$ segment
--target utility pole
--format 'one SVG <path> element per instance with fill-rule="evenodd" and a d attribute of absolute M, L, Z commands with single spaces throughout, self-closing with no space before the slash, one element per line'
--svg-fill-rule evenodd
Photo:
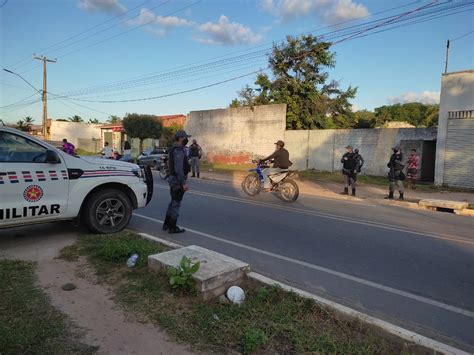
<path fill-rule="evenodd" d="M 58 62 L 55 58 L 55 60 L 49 59 L 45 56 L 41 55 L 42 56 L 34 56 L 34 60 L 35 59 L 43 61 L 43 88 L 42 92 L 43 110 L 43 117 L 42 124 L 43 136 L 45 140 L 47 136 L 47 80 L 47 62 L 54 63 Z"/>
<path fill-rule="evenodd" d="M 450 47 L 450 40 L 447 40 L 446 51 L 445 69 L 445 72 L 443 73 L 447 74 L 448 70 L 449 51 Z"/>

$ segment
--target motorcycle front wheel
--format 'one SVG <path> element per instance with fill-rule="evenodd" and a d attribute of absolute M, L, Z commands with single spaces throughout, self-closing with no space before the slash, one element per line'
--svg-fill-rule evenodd
<path fill-rule="evenodd" d="M 250 196 L 255 196 L 259 194 L 261 188 L 261 184 L 259 176 L 256 174 L 248 174 L 250 175 L 246 176 L 242 183 L 242 188 L 245 193 Z"/>
<path fill-rule="evenodd" d="M 285 179 L 280 185 L 279 189 L 281 198 L 286 202 L 295 202 L 297 199 L 299 195 L 299 188 L 295 181 L 294 181 L 290 179 Z"/>

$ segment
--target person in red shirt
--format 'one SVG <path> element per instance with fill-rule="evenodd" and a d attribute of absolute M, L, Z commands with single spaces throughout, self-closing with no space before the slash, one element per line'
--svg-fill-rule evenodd
<path fill-rule="evenodd" d="M 412 149 L 410 154 L 407 160 L 407 173 L 408 187 L 414 189 L 416 189 L 416 182 L 418 178 L 419 164 L 419 157 L 417 154 L 416 149 Z"/>

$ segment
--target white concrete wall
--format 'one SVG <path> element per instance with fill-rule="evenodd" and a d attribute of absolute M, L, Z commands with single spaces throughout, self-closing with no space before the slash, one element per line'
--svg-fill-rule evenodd
<path fill-rule="evenodd" d="M 267 155 L 274 151 L 276 141 L 284 138 L 286 122 L 286 105 L 269 105 L 199 111 L 193 111 L 189 113 L 185 128 L 186 132 L 196 139 L 203 149 L 205 159 L 216 162 L 241 163 L 254 154 Z"/>
<path fill-rule="evenodd" d="M 337 171 L 341 169 L 340 160 L 345 151 L 347 144 L 359 149 L 365 160 L 363 171 L 364 174 L 384 176 L 387 171 L 386 165 L 392 152 L 393 147 L 404 142 L 414 142 L 403 146 L 405 157 L 411 148 L 416 148 L 422 156 L 418 143 L 424 140 L 431 141 L 436 140 L 436 130 L 424 128 L 383 128 L 381 129 L 362 129 L 291 131 L 285 131 L 285 141 L 290 153 L 290 158 L 294 163 L 294 168 L 299 170 L 312 169 L 323 171 Z"/>
<path fill-rule="evenodd" d="M 448 130 L 448 122 L 453 119 L 448 119 L 448 112 L 453 111 L 474 110 L 474 70 L 467 71 L 450 73 L 442 75 L 439 118 L 435 172 L 435 182 L 438 186 L 444 184 L 446 179 L 450 180 L 449 174 L 458 174 L 459 172 L 453 171 L 445 168 L 447 160 L 455 158 L 455 154 L 459 154 L 466 150 L 470 150 L 470 158 L 474 149 L 474 142 L 471 141 L 471 145 L 463 147 L 449 149 Z M 463 187 L 469 187 L 474 188 L 474 162 L 464 161 L 465 169 L 470 169 L 465 172 L 466 179 L 470 177 L 471 181 L 463 183 Z M 468 136 L 472 136 L 473 125 L 465 124 L 464 126 L 467 143 L 469 140 Z M 453 179 L 454 185 L 452 186 L 459 186 Z M 457 135 L 458 140 L 460 135 Z"/>
<path fill-rule="evenodd" d="M 56 121 L 52 120 L 51 123 L 49 140 L 54 141 L 61 141 L 65 138 L 77 147 L 80 147 L 78 140 L 78 138 L 85 139 L 89 139 L 92 143 L 92 139 L 101 139 L 101 129 L 100 131 L 101 124 L 80 123 Z"/>

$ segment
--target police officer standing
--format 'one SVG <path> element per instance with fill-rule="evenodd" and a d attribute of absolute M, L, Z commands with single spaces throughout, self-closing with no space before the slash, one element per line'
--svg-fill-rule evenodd
<path fill-rule="evenodd" d="M 399 146 L 393 147 L 393 153 L 390 158 L 389 162 L 387 166 L 390 170 L 388 174 L 389 180 L 389 195 L 385 199 L 393 199 L 394 195 L 395 185 L 397 185 L 399 193 L 399 199 L 404 201 L 404 184 L 405 176 L 403 172 L 404 167 L 403 160 L 403 155 Z"/>
<path fill-rule="evenodd" d="M 358 154 L 354 153 L 352 146 L 348 145 L 346 148 L 346 152 L 341 159 L 341 163 L 343 164 L 342 173 L 344 177 L 344 192 L 341 193 L 344 195 L 349 195 L 349 186 L 353 187 L 352 188 L 352 196 L 356 196 L 356 190 L 357 174 L 360 170 L 360 160 L 361 156 L 357 153 Z"/>
<path fill-rule="evenodd" d="M 189 157 L 191 161 L 191 167 L 192 173 L 191 177 L 195 177 L 199 178 L 200 176 L 200 160 L 202 157 L 202 149 L 198 144 L 195 138 L 189 149 Z"/>
<path fill-rule="evenodd" d="M 183 233 L 185 230 L 177 226 L 177 222 L 179 215 L 180 206 L 185 192 L 189 190 L 186 184 L 187 176 L 190 170 L 189 162 L 187 157 L 187 153 L 185 148 L 188 142 L 189 135 L 183 130 L 178 130 L 175 135 L 175 142 L 169 152 L 168 164 L 169 164 L 169 175 L 168 179 L 170 190 L 171 200 L 168 206 L 165 220 L 163 226 L 164 231 L 168 230 L 169 234 Z"/>

